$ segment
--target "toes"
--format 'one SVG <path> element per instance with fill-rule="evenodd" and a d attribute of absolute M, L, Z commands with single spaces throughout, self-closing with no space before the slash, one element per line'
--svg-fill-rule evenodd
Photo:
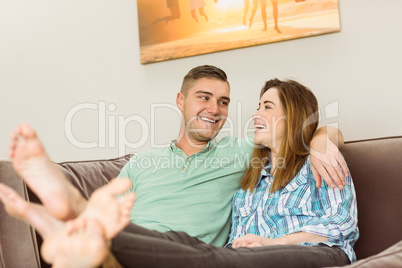
<path fill-rule="evenodd" d="M 133 205 L 136 197 L 134 193 L 128 193 L 126 194 L 120 198 L 117 199 L 120 205 L 120 208 L 124 210 L 131 210 L 131 208 Z"/>
<path fill-rule="evenodd" d="M 109 194 L 116 195 L 121 194 L 131 189 L 132 185 L 131 180 L 127 178 L 123 178 L 119 179 L 113 179 L 105 188 L 106 192 L 107 190 Z"/>
<path fill-rule="evenodd" d="M 19 133 L 22 137 L 27 138 L 35 138 L 36 136 L 36 132 L 26 123 L 24 123 L 20 125 Z"/>
<path fill-rule="evenodd" d="M 0 199 L 1 197 L 3 201 L 10 201 L 15 200 L 18 196 L 14 190 L 2 183 L 0 183 Z"/>
<path fill-rule="evenodd" d="M 9 134 L 11 140 L 14 142 L 18 141 L 17 129 L 16 131 L 15 129 L 15 131 Z"/>

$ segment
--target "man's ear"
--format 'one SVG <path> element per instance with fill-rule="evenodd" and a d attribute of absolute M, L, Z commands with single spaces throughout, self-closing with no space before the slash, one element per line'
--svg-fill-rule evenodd
<path fill-rule="evenodd" d="M 183 93 L 179 92 L 177 93 L 176 104 L 179 109 L 179 110 L 183 112 L 183 108 L 185 97 Z"/>

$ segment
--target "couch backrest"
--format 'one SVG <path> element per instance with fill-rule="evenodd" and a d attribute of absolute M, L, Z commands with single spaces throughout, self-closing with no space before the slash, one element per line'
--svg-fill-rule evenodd
<path fill-rule="evenodd" d="M 362 259 L 377 253 L 397 242 L 402 240 L 402 136 L 388 138 L 347 142 L 341 150 L 350 169 L 356 190 L 358 207 L 358 225 L 360 229 L 360 237 L 355 245 L 355 249 L 358 259 Z"/>

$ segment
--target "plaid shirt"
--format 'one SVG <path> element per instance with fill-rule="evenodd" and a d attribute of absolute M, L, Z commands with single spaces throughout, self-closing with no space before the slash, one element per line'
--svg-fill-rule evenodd
<path fill-rule="evenodd" d="M 356 260 L 356 256 L 353 247 L 359 235 L 357 224 L 357 214 L 356 195 L 351 177 L 346 177 L 347 184 L 343 190 L 332 189 L 324 182 L 321 188 L 317 188 L 310 168 L 310 156 L 306 161 L 294 179 L 283 189 L 271 194 L 269 190 L 273 181 L 273 177 L 270 173 L 271 165 L 269 164 L 262 170 L 259 180 L 253 192 L 238 190 L 235 194 L 233 200 L 232 228 L 229 243 L 233 240 L 249 233 L 272 239 L 281 237 L 288 234 L 299 232 L 305 232 L 328 237 L 328 241 L 319 243 L 341 248 L 347 255 L 352 262 Z M 304 243 L 300 245 L 318 245 L 313 243 Z"/>

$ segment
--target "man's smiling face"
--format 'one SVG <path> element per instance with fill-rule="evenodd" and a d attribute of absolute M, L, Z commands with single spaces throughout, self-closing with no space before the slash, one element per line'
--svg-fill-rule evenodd
<path fill-rule="evenodd" d="M 196 143 L 201 142 L 207 142 L 213 139 L 219 132 L 226 120 L 228 113 L 228 108 L 230 100 L 230 89 L 228 83 L 216 79 L 202 78 L 195 82 L 193 86 L 189 90 L 186 97 L 181 93 L 179 93 L 178 102 L 178 108 L 182 111 L 185 125 L 185 134 L 188 139 Z"/>

